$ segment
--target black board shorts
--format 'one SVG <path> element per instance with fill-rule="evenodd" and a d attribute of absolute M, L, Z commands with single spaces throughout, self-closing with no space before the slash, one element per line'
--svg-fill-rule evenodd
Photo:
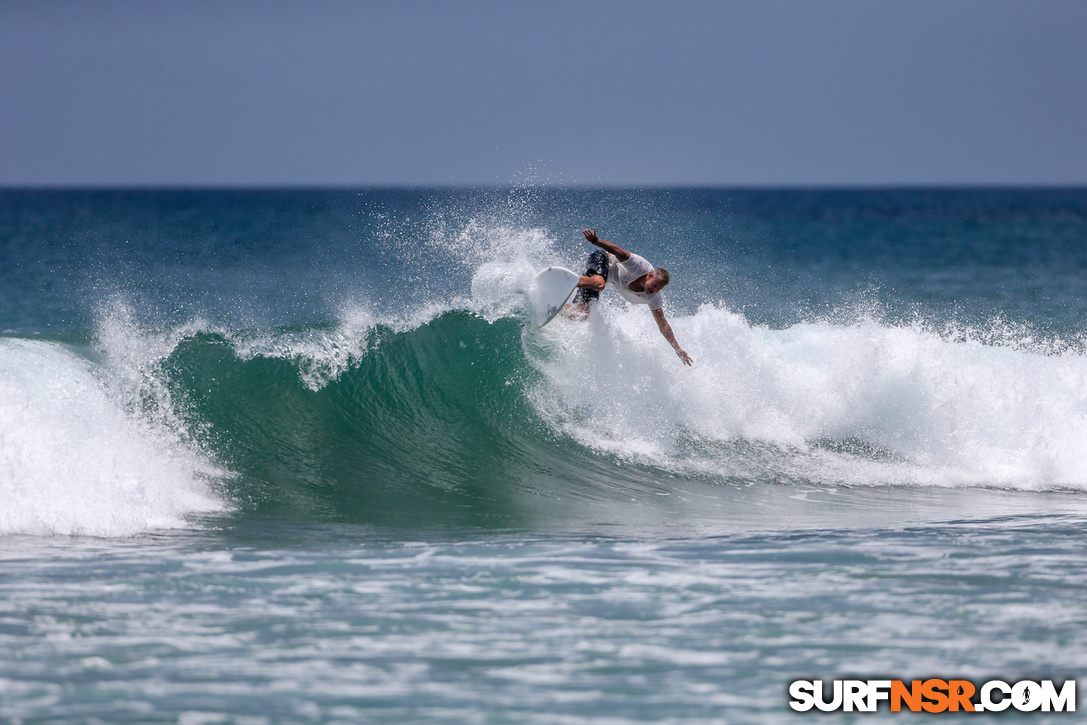
<path fill-rule="evenodd" d="M 607 281 L 609 269 L 608 253 L 602 250 L 597 250 L 589 254 L 587 261 L 584 276 L 598 275 L 604 278 L 605 282 Z M 573 299 L 573 303 L 588 303 L 599 299 L 599 291 L 581 288 L 579 288 L 576 293 Z"/>

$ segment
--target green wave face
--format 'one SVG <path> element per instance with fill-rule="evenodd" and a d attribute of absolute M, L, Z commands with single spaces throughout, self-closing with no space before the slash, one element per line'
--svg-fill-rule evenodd
<path fill-rule="evenodd" d="M 190 430 L 236 475 L 229 483 L 230 495 L 243 509 L 277 517 L 413 525 L 433 520 L 452 524 L 518 526 L 595 468 L 590 453 L 552 431 L 527 402 L 526 392 L 539 377 L 522 353 L 520 324 L 508 318 L 491 324 L 465 312 L 449 312 L 409 332 L 376 331 L 372 348 L 351 368 L 315 391 L 306 386 L 296 360 L 260 356 L 244 359 L 223 336 L 202 333 L 181 342 L 163 365 L 166 377 Z"/>

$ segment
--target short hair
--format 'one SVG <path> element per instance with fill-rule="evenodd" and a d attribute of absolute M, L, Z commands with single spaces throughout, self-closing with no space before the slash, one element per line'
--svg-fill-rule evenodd
<path fill-rule="evenodd" d="M 663 282 L 666 287 L 670 282 L 670 273 L 665 269 L 659 267 L 655 269 L 655 276 Z"/>

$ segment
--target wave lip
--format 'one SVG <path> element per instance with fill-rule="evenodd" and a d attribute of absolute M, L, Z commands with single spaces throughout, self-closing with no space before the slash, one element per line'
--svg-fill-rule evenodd
<path fill-rule="evenodd" d="M 184 527 L 189 514 L 222 511 L 228 507 L 211 491 L 208 480 L 223 473 L 167 431 L 156 428 L 117 402 L 92 363 L 61 344 L 43 341 L 10 338 L 0 339 L 0 501 L 0 534 L 128 536 L 155 529 Z"/>

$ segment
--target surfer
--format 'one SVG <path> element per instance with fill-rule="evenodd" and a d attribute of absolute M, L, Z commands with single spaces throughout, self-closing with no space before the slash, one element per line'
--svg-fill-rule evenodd
<path fill-rule="evenodd" d="M 670 282 L 669 272 L 661 268 L 654 268 L 646 259 L 599 238 L 595 229 L 583 231 L 586 240 L 600 248 L 589 255 L 586 272 L 579 280 L 577 292 L 573 300 L 573 306 L 583 315 L 587 315 L 590 303 L 596 300 L 609 280 L 622 297 L 635 304 L 648 304 L 661 333 L 688 367 L 694 362 L 679 345 L 663 312 L 663 299 L 660 291 Z"/>

